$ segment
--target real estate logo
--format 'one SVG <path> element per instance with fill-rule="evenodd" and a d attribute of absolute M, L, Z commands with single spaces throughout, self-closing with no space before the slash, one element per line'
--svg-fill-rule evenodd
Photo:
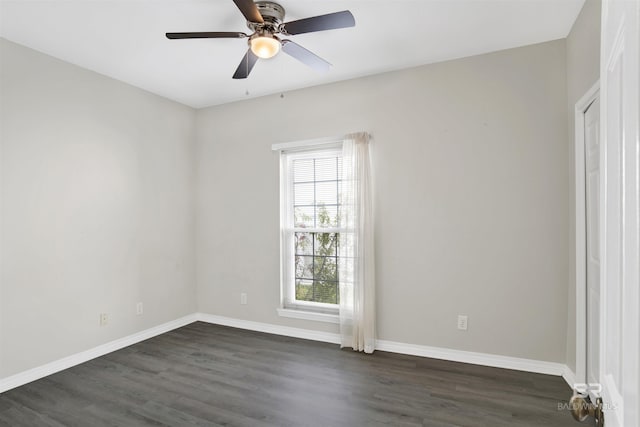
<path fill-rule="evenodd" d="M 574 393 L 580 395 L 585 396 L 592 392 L 597 395 L 600 395 L 602 391 L 602 387 L 600 383 L 574 383 L 573 387 Z"/>
<path fill-rule="evenodd" d="M 599 396 L 602 396 L 602 385 L 599 383 L 574 383 L 573 388 L 574 392 L 573 397 L 579 397 L 579 399 L 574 399 L 572 398 L 570 402 L 558 402 L 557 407 L 559 411 L 564 410 L 588 413 L 592 404 L 590 396 L 593 395 L 598 396 L 598 400 L 602 410 L 607 411 L 616 409 L 616 405 L 609 404 L 602 402 Z"/>

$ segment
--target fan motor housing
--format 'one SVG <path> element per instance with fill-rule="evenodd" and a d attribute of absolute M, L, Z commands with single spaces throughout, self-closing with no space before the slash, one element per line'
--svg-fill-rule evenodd
<path fill-rule="evenodd" d="M 267 1 L 259 1 L 254 3 L 263 18 L 264 22 L 263 24 L 247 21 L 247 25 L 252 31 L 256 31 L 260 29 L 267 28 L 275 32 L 283 21 L 285 14 L 285 9 L 278 3 Z"/>

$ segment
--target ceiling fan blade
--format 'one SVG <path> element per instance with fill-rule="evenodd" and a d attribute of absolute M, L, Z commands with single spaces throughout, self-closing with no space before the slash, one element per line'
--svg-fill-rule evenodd
<path fill-rule="evenodd" d="M 252 69 L 256 63 L 259 58 L 249 49 L 241 61 L 233 76 L 233 79 L 243 79 L 247 78 Z"/>
<path fill-rule="evenodd" d="M 331 68 L 331 64 L 303 47 L 289 40 L 282 40 L 282 50 L 289 55 L 315 70 L 319 72 L 326 72 Z"/>
<path fill-rule="evenodd" d="M 240 10 L 246 19 L 251 22 L 262 23 L 264 22 L 263 18 L 258 9 L 252 0 L 233 0 L 236 5 Z"/>
<path fill-rule="evenodd" d="M 355 19 L 349 10 L 307 18 L 286 23 L 283 25 L 286 32 L 291 35 L 335 29 L 351 27 L 355 26 Z"/>
<path fill-rule="evenodd" d="M 179 33 L 166 33 L 166 37 L 169 39 L 184 39 L 207 38 L 245 38 L 249 36 L 245 33 L 239 32 L 181 32 Z"/>

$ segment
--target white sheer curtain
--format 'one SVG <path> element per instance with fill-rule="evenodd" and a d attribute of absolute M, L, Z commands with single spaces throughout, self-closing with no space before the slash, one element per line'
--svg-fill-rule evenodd
<path fill-rule="evenodd" d="M 373 352 L 375 345 L 375 286 L 374 251 L 373 200 L 369 135 L 365 133 L 348 134 L 343 143 L 343 157 L 340 226 L 345 232 L 341 233 L 340 246 L 340 261 L 339 271 L 340 303 L 339 307 L 341 342 L 341 347 L 351 347 L 356 351 Z"/>

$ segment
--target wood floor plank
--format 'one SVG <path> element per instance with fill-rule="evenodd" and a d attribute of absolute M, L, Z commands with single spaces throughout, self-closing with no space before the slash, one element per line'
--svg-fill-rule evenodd
<path fill-rule="evenodd" d="M 0 426 L 233 426 L 260 427 L 283 426 L 428 426 L 555 427 L 576 425 L 565 406 L 572 392 L 560 377 L 507 370 L 383 352 L 368 355 L 340 349 L 334 345 L 197 322 L 0 394 Z"/>

